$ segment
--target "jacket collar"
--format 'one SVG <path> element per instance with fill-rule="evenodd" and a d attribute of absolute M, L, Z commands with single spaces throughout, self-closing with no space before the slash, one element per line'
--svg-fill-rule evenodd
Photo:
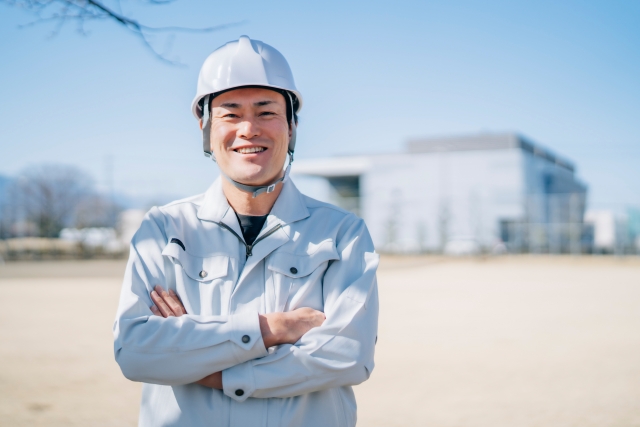
<path fill-rule="evenodd" d="M 310 215 L 305 203 L 302 195 L 291 180 L 287 179 L 283 184 L 283 188 L 274 205 L 268 217 L 268 222 L 274 224 L 279 223 L 283 226 L 306 218 Z M 212 221 L 218 223 L 222 222 L 224 217 L 229 217 L 233 212 L 222 189 L 222 177 L 218 177 L 205 193 L 202 204 L 198 209 L 197 215 L 200 220 Z"/>

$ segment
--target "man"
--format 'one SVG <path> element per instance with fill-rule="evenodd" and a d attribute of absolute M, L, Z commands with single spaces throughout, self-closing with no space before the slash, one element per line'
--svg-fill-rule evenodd
<path fill-rule="evenodd" d="M 374 366 L 373 357 L 377 331 L 378 299 L 375 273 L 378 261 L 365 224 L 353 214 L 302 195 L 287 178 L 295 147 L 297 116 L 303 102 L 285 58 L 271 46 L 244 36 L 226 44 L 207 57 L 200 73 L 197 94 L 192 107 L 203 131 L 203 150 L 217 162 L 222 176 L 203 194 L 151 209 L 132 241 L 114 330 L 116 359 L 127 379 L 144 382 L 139 426 L 355 426 L 356 404 L 351 386 L 367 380 Z"/>

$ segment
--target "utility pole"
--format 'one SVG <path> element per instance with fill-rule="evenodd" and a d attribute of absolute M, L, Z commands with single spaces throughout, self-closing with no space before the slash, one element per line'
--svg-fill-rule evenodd
<path fill-rule="evenodd" d="M 115 226 L 117 218 L 115 218 L 116 210 L 115 196 L 114 183 L 114 160 L 113 155 L 109 154 L 104 157 L 105 185 L 105 190 L 108 200 L 107 213 L 109 220 L 110 225 Z"/>

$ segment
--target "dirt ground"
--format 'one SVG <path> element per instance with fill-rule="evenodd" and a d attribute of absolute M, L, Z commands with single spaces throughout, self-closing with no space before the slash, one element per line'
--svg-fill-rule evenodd
<path fill-rule="evenodd" d="M 640 259 L 599 257 L 520 257 L 483 259 L 410 258 L 384 257 L 379 274 L 381 308 L 375 370 L 369 381 L 357 387 L 360 426 L 514 427 L 597 426 L 640 426 Z M 123 378 L 113 359 L 111 327 L 115 313 L 124 261 L 80 261 L 72 262 L 8 263 L 0 267 L 0 426 L 136 426 L 140 386 Z"/>

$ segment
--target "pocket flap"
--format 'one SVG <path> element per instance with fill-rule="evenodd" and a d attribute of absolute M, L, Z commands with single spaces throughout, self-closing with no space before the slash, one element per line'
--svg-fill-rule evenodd
<path fill-rule="evenodd" d="M 163 255 L 171 258 L 174 263 L 178 263 L 189 277 L 194 280 L 201 282 L 206 282 L 218 278 L 226 276 L 228 271 L 229 257 L 224 255 L 216 255 L 203 257 L 190 254 L 183 250 L 181 246 L 173 243 L 169 243 L 162 252 Z"/>
<path fill-rule="evenodd" d="M 283 252 L 278 252 L 272 253 L 267 263 L 267 268 L 271 270 L 292 278 L 298 278 L 306 276 L 310 274 L 323 263 L 332 260 L 340 260 L 339 255 L 333 243 L 333 240 L 327 240 L 319 244 L 311 254 L 294 254 Z"/>

